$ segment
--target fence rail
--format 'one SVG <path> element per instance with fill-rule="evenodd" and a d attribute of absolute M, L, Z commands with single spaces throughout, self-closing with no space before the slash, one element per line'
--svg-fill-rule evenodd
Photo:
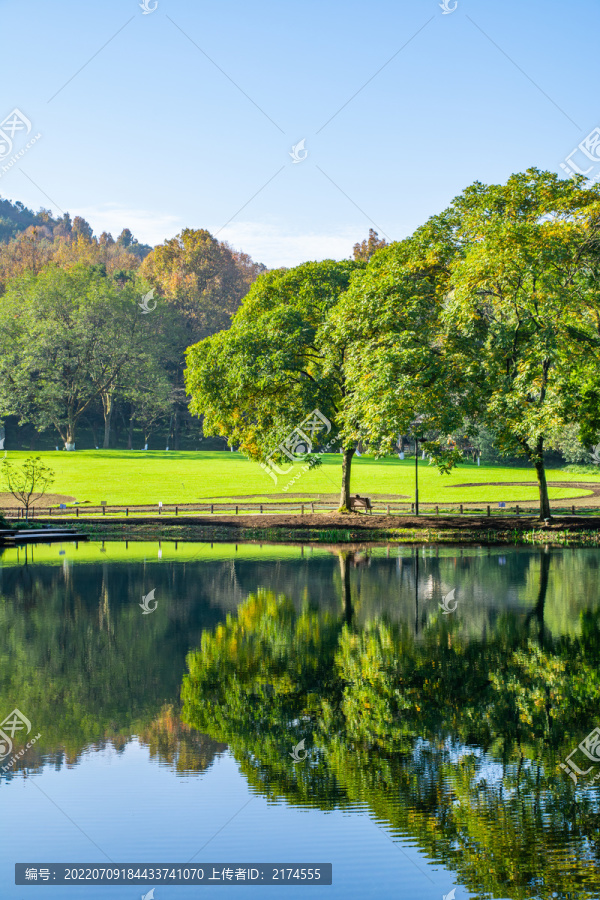
<path fill-rule="evenodd" d="M 150 505 L 80 506 L 63 509 L 56 507 L 34 507 L 29 510 L 29 519 L 43 517 L 64 518 L 75 518 L 92 515 L 112 515 L 129 516 L 154 514 L 175 516 L 192 514 L 215 515 L 272 514 L 276 513 L 303 515 L 335 511 L 339 508 L 337 503 L 322 501 L 289 501 L 266 503 L 239 502 L 184 504 Z M 537 515 L 537 506 L 523 507 L 519 505 L 499 509 L 491 505 L 464 508 L 465 504 L 447 505 L 428 503 L 419 503 L 421 514 L 479 516 L 504 516 Z M 394 502 L 372 501 L 371 513 L 361 511 L 360 515 L 414 515 L 414 504 L 407 502 Z M 576 507 L 553 507 L 553 514 L 587 515 L 600 512 L 599 507 Z M 0 511 L 7 519 L 25 519 L 24 509 L 8 508 Z"/>

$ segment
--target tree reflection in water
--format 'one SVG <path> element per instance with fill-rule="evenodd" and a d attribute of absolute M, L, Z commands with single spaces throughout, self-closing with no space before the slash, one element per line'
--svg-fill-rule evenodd
<path fill-rule="evenodd" d="M 395 837 L 415 841 L 430 859 L 450 865 L 469 891 L 510 898 L 597 897 L 600 886 L 600 818 L 597 786 L 574 787 L 558 765 L 596 723 L 600 706 L 600 608 L 582 612 L 579 636 L 553 638 L 543 622 L 552 556 L 541 552 L 538 590 L 530 614 L 502 613 L 482 640 L 463 635 L 454 619 L 439 612 L 430 616 L 419 635 L 406 624 L 381 619 L 359 624 L 349 596 L 351 557 L 340 550 L 340 613 L 320 611 L 306 602 L 299 611 L 287 597 L 259 589 L 212 631 L 204 631 L 200 649 L 190 654 L 182 688 L 183 720 L 231 747 L 252 789 L 289 803 L 327 809 L 366 803 L 377 820 L 384 822 Z M 294 763 L 289 752 L 303 738 L 309 752 L 304 763 Z"/>

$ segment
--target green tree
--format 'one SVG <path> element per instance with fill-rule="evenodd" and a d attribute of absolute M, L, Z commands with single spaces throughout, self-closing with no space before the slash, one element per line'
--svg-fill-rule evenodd
<path fill-rule="evenodd" d="M 343 357 L 347 387 L 342 417 L 344 437 L 349 441 L 363 441 L 382 455 L 395 449 L 398 435 L 409 434 L 418 418 L 420 436 L 449 433 L 463 419 L 464 411 L 458 402 L 460 377 L 448 364 L 442 340 L 443 330 L 441 316 L 448 285 L 448 263 L 454 250 L 448 223 L 440 217 L 403 242 L 390 245 L 375 254 L 361 276 L 355 278 L 332 312 L 329 325 L 331 343 Z M 455 456 L 443 450 L 443 445 L 428 445 L 443 468 L 455 461 Z M 436 242 L 432 252 L 431 245 L 434 234 Z"/>
<path fill-rule="evenodd" d="M 104 401 L 108 430 L 113 395 L 124 378 L 146 354 L 153 333 L 137 305 L 142 290 L 130 281 L 121 286 L 99 269 L 80 266 L 67 272 L 57 269 L 44 270 L 38 277 L 26 276 L 13 282 L 0 305 L 0 403 L 3 413 L 18 415 L 21 422 L 30 421 L 41 430 L 53 425 L 69 450 L 74 447 L 79 420 L 99 399 Z"/>
<path fill-rule="evenodd" d="M 578 422 L 582 416 L 581 403 L 571 401 L 581 391 L 567 390 L 592 366 L 597 369 L 600 357 L 597 325 L 600 314 L 600 285 L 598 278 L 600 223 L 600 188 L 586 189 L 579 181 L 561 180 L 555 174 L 534 169 L 512 176 L 505 185 L 472 184 L 453 204 L 451 214 L 455 222 L 458 251 L 450 264 L 450 276 L 444 312 L 447 355 L 455 371 L 463 373 L 461 401 L 480 424 L 493 428 L 503 452 L 524 456 L 535 467 L 539 488 L 541 518 L 551 517 L 543 453 L 556 430 Z"/>
<path fill-rule="evenodd" d="M 352 275 L 364 265 L 348 261 L 308 263 L 287 271 L 274 271 L 262 276 L 253 286 L 233 320 L 231 328 L 196 344 L 187 351 L 186 386 L 192 399 L 191 411 L 204 417 L 204 433 L 222 435 L 253 459 L 263 460 L 287 439 L 290 443 L 289 458 L 294 458 L 294 431 L 314 409 L 318 411 L 331 422 L 335 433 L 339 427 L 347 392 L 343 346 L 330 340 L 329 317 L 339 297 L 348 288 Z M 350 473 L 355 444 L 349 441 L 343 445 L 341 508 L 349 509 Z"/>

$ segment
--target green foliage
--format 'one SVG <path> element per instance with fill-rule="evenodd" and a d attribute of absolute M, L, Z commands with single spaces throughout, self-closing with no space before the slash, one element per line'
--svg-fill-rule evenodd
<path fill-rule="evenodd" d="M 300 729 L 306 731 L 306 722 L 312 720 L 318 707 L 320 692 L 329 692 L 332 675 L 333 653 L 340 627 L 336 619 L 321 616 L 306 606 L 298 616 L 290 600 L 264 591 L 260 591 L 243 602 L 235 616 L 228 615 L 226 623 L 218 626 L 214 634 L 204 633 L 200 650 L 188 656 L 189 674 L 185 677 L 181 694 L 184 705 L 183 718 L 202 731 L 207 731 L 225 741 L 268 733 L 271 739 L 276 739 L 289 732 L 291 721 L 297 721 Z"/>
<path fill-rule="evenodd" d="M 235 317 L 229 330 L 210 337 L 190 348 L 187 353 L 186 387 L 191 397 L 191 411 L 204 416 L 205 433 L 225 436 L 231 446 L 237 446 L 252 459 L 265 459 L 315 408 L 333 424 L 333 433 L 326 438 L 331 441 L 339 427 L 346 390 L 344 351 L 339 342 L 332 343 L 329 317 L 339 297 L 348 286 L 353 273 L 360 270 L 360 264 L 347 261 L 308 263 L 287 271 L 274 271 L 260 277 L 252 287 Z M 349 461 L 345 459 L 344 482 L 348 489 L 350 474 Z"/>
<path fill-rule="evenodd" d="M 156 309 L 153 329 L 140 312 L 138 301 L 144 285 L 127 281 L 121 286 L 101 271 L 79 266 L 69 271 L 50 269 L 37 276 L 24 276 L 12 283 L 0 306 L 0 405 L 3 415 L 16 414 L 22 422 L 31 420 L 40 431 L 53 425 L 66 443 L 75 443 L 78 421 L 98 400 L 107 400 L 124 384 L 139 385 L 139 372 L 145 368 L 159 368 L 156 325 L 162 313 Z"/>
<path fill-rule="evenodd" d="M 597 267 L 600 220 L 600 190 L 583 188 L 578 182 L 562 181 L 552 174 L 534 169 L 511 177 L 505 185 L 474 184 L 452 203 L 457 221 L 457 251 L 450 265 L 450 291 L 444 311 L 448 352 L 455 366 L 468 374 L 466 399 L 475 420 L 495 430 L 501 451 L 524 455 L 538 470 L 541 515 L 550 515 L 545 493 L 544 448 L 558 428 L 577 423 L 581 410 L 570 401 L 568 386 L 574 384 L 596 354 L 596 317 L 600 297 L 596 277 L 592 277 Z"/>
<path fill-rule="evenodd" d="M 558 830 L 569 827 L 569 841 L 581 849 L 598 832 L 593 813 L 582 806 L 576 811 L 571 790 L 558 764 L 589 730 L 600 695 L 598 610 L 586 615 L 582 638 L 533 641 L 528 623 L 507 613 L 499 619 L 483 641 L 465 639 L 443 615 L 432 617 L 418 642 L 406 627 L 374 621 L 360 627 L 337 626 L 315 611 L 298 617 L 287 598 L 264 593 L 254 596 L 210 636 L 203 635 L 201 650 L 188 656 L 189 674 L 183 679 L 184 721 L 228 742 L 252 788 L 273 799 L 283 798 L 291 804 L 310 802 L 323 809 L 366 802 L 377 817 L 417 841 L 425 853 L 456 868 L 459 879 L 473 891 L 522 898 L 529 897 L 532 878 L 549 887 L 543 896 L 572 887 L 573 870 L 549 851 Z M 305 763 L 294 765 L 285 751 L 303 736 L 310 752 Z M 593 883 L 593 863 L 582 853 L 576 866 L 581 883 Z M 536 610 L 542 609 L 545 589 L 540 588 Z M 297 624 L 304 618 L 313 640 Z"/>

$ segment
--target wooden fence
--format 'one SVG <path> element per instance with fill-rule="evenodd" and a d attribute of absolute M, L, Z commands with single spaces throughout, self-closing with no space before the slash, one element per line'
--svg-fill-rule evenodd
<path fill-rule="evenodd" d="M 310 514 L 335 511 L 339 508 L 337 503 L 319 501 L 313 502 L 286 501 L 279 503 L 252 503 L 239 501 L 220 503 L 163 505 L 109 506 L 79 506 L 62 509 L 55 507 L 35 507 L 29 510 L 29 519 L 42 517 L 69 518 L 93 515 L 115 515 L 127 517 L 137 515 L 232 515 L 255 514 Z M 504 515 L 509 516 L 536 515 L 538 510 L 534 506 L 524 509 L 518 505 L 499 509 L 491 504 L 473 508 L 464 508 L 463 504 L 453 506 L 420 502 L 420 513 L 430 515 L 474 515 L 481 516 Z M 414 515 L 414 504 L 407 502 L 393 502 L 372 501 L 371 515 Z M 594 507 L 581 507 L 575 513 L 575 507 L 553 507 L 554 514 L 582 515 L 600 511 Z M 0 510 L 6 518 L 17 519 L 25 518 L 23 509 Z M 361 515 L 370 515 L 364 511 Z"/>

